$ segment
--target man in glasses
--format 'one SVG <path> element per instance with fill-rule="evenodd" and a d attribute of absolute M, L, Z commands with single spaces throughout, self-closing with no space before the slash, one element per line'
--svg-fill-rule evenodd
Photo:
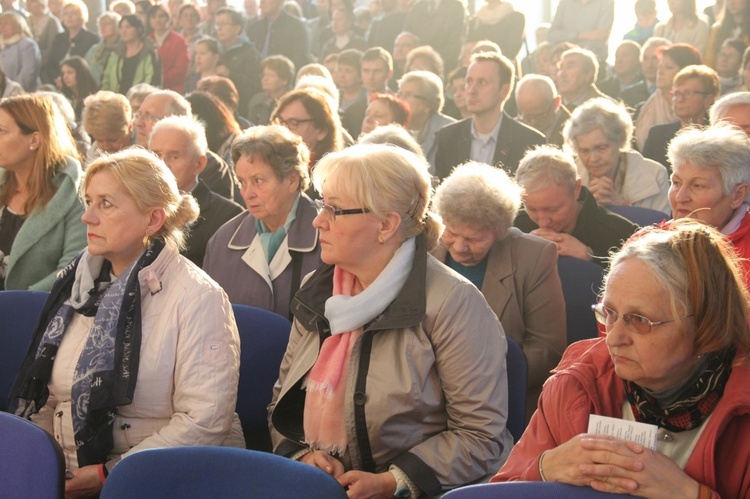
<path fill-rule="evenodd" d="M 659 162 L 671 172 L 672 167 L 667 158 L 667 147 L 680 129 L 692 125 L 708 125 L 708 111 L 720 94 L 720 87 L 718 75 L 713 69 L 703 65 L 690 65 L 678 72 L 673 81 L 672 100 L 672 107 L 679 120 L 674 122 L 652 126 L 649 131 L 642 153 L 644 157 Z"/>
<path fill-rule="evenodd" d="M 563 126 L 570 117 L 570 113 L 564 106 L 552 80 L 546 76 L 531 74 L 523 77 L 519 82 L 515 93 L 518 112 L 517 119 L 523 123 L 534 128 L 544 134 L 548 144 L 562 147 L 564 140 L 562 133 Z"/>

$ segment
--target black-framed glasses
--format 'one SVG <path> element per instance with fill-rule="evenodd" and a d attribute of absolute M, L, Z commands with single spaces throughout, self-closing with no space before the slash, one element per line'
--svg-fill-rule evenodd
<path fill-rule="evenodd" d="M 613 310 L 603 305 L 603 303 L 599 303 L 591 306 L 597 322 L 607 327 L 611 327 L 617 322 L 618 318 L 622 318 L 628 330 L 638 334 L 649 334 L 653 327 L 676 321 L 677 319 L 673 319 L 655 322 L 643 316 L 636 314 L 619 314 Z M 691 315 L 678 318 L 681 319 L 692 317 Z"/>
<path fill-rule="evenodd" d="M 371 211 L 365 208 L 345 209 L 341 209 L 337 207 L 325 204 L 323 200 L 318 199 L 314 201 L 319 212 L 324 213 L 329 221 L 335 221 L 337 216 L 342 216 L 346 215 L 359 214 L 369 213 Z"/>
<path fill-rule="evenodd" d="M 670 94 L 673 99 L 683 99 L 681 98 L 689 99 L 696 95 L 704 96 L 709 94 L 709 92 L 701 91 L 689 90 L 681 91 L 675 90 L 671 90 Z"/>
<path fill-rule="evenodd" d="M 304 123 L 307 123 L 315 121 L 312 119 L 300 119 L 290 118 L 286 120 L 280 117 L 276 117 L 274 121 L 275 124 L 281 125 L 287 128 L 291 131 L 297 130 L 300 125 Z"/>

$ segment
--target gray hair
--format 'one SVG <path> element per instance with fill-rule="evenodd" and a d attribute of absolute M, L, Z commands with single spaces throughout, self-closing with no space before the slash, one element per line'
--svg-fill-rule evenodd
<path fill-rule="evenodd" d="M 511 226 L 520 208 L 522 189 L 504 170 L 477 162 L 468 162 L 455 168 L 437 189 L 433 202 L 435 210 L 448 227 L 463 226 L 479 229 L 490 229 L 502 238 Z M 466 199 L 471 199 L 472 203 L 467 203 Z"/>
<path fill-rule="evenodd" d="M 174 130 L 182 132 L 189 138 L 190 146 L 190 151 L 193 157 L 205 156 L 208 148 L 204 125 L 195 118 L 186 116 L 169 116 L 157 122 L 153 127 L 149 141 L 149 148 L 151 148 L 151 141 L 155 134 L 162 131 Z"/>
<path fill-rule="evenodd" d="M 566 144 L 572 151 L 577 152 L 578 148 L 576 140 L 578 136 L 587 134 L 597 129 L 601 129 L 609 142 L 621 150 L 629 149 L 633 134 L 633 123 L 630 115 L 623 106 L 605 98 L 595 98 L 587 101 L 575 109 L 570 119 L 565 125 L 563 132 Z"/>
<path fill-rule="evenodd" d="M 695 127 L 681 129 L 668 146 L 668 158 L 674 169 L 685 162 L 702 169 L 717 168 L 723 184 L 723 195 L 730 195 L 734 187 L 742 183 L 750 183 L 750 139 L 742 130 L 722 123 L 702 129 Z M 750 194 L 745 201 L 750 201 Z"/>
<path fill-rule="evenodd" d="M 590 84 L 593 84 L 596 80 L 599 69 L 599 63 L 594 53 L 588 49 L 576 48 L 572 48 L 565 51 L 561 54 L 561 60 L 565 57 L 571 55 L 578 55 L 581 59 L 584 68 L 592 73 Z"/>
<path fill-rule="evenodd" d="M 727 95 L 716 101 L 710 109 L 710 121 L 711 125 L 715 125 L 724 119 L 732 107 L 739 106 L 750 105 L 750 92 L 735 92 Z"/>
<path fill-rule="evenodd" d="M 516 182 L 523 187 L 525 192 L 530 193 L 541 190 L 553 185 L 569 187 L 572 193 L 575 188 L 579 177 L 574 159 L 571 155 L 553 146 L 543 145 L 528 152 L 520 162 L 516 174 Z"/>
<path fill-rule="evenodd" d="M 323 76 L 310 74 L 302 76 L 296 83 L 295 89 L 301 89 L 312 88 L 319 91 L 326 96 L 330 100 L 332 109 L 337 110 L 339 106 L 339 92 L 333 81 Z"/>
<path fill-rule="evenodd" d="M 121 19 L 121 15 L 113 11 L 105 11 L 97 17 L 97 26 L 104 20 L 108 20 L 112 22 L 115 26 L 119 25 Z"/>
<path fill-rule="evenodd" d="M 652 48 L 655 48 L 661 46 L 667 45 L 671 45 L 673 43 L 669 39 L 661 37 L 652 37 L 647 40 L 644 43 L 641 47 L 640 58 L 641 62 L 643 62 L 643 58 L 646 51 Z"/>
<path fill-rule="evenodd" d="M 376 128 L 370 132 L 359 137 L 357 144 L 380 144 L 389 145 L 402 148 L 413 153 L 424 161 L 424 167 L 428 170 L 430 165 L 427 163 L 421 147 L 411 134 L 399 125 L 392 124 L 383 126 Z"/>
<path fill-rule="evenodd" d="M 539 92 L 546 102 L 552 103 L 555 98 L 559 96 L 557 89 L 552 79 L 547 76 L 535 74 L 530 74 L 523 76 L 516 86 L 515 95 L 517 101 L 522 88 L 534 89 Z"/>
<path fill-rule="evenodd" d="M 398 82 L 399 88 L 408 82 L 414 82 L 418 84 L 420 88 L 420 92 L 432 111 L 436 113 L 440 112 L 443 108 L 445 101 L 442 80 L 435 74 L 431 72 L 422 70 L 417 70 L 406 73 Z"/>

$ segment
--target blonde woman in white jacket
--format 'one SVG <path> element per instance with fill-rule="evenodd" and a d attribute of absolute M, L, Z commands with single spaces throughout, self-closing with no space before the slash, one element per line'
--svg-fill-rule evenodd
<path fill-rule="evenodd" d="M 66 481 L 66 495 L 96 495 L 114 464 L 131 453 L 147 448 L 195 445 L 225 445 L 245 447 L 239 420 L 234 412 L 239 374 L 239 338 L 231 306 L 221 287 L 178 253 L 183 241 L 182 229 L 199 214 L 193 197 L 179 193 L 174 177 L 161 160 L 148 151 L 128 150 L 96 160 L 88 167 L 83 185 L 86 209 L 82 219 L 87 226 L 88 247 L 61 271 L 43 311 L 41 321 L 11 395 L 14 410 L 53 434 L 62 447 L 73 478 Z"/>

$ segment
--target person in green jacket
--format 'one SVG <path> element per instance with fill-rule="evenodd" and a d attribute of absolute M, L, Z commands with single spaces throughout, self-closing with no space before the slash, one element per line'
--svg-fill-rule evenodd
<path fill-rule="evenodd" d="M 151 41 L 145 35 L 146 31 L 143 22 L 135 15 L 124 15 L 120 21 L 119 28 L 121 41 L 111 51 L 102 75 L 101 89 L 125 94 L 134 84 L 147 83 L 156 86 L 161 86 L 161 67 L 159 59 Z"/>

